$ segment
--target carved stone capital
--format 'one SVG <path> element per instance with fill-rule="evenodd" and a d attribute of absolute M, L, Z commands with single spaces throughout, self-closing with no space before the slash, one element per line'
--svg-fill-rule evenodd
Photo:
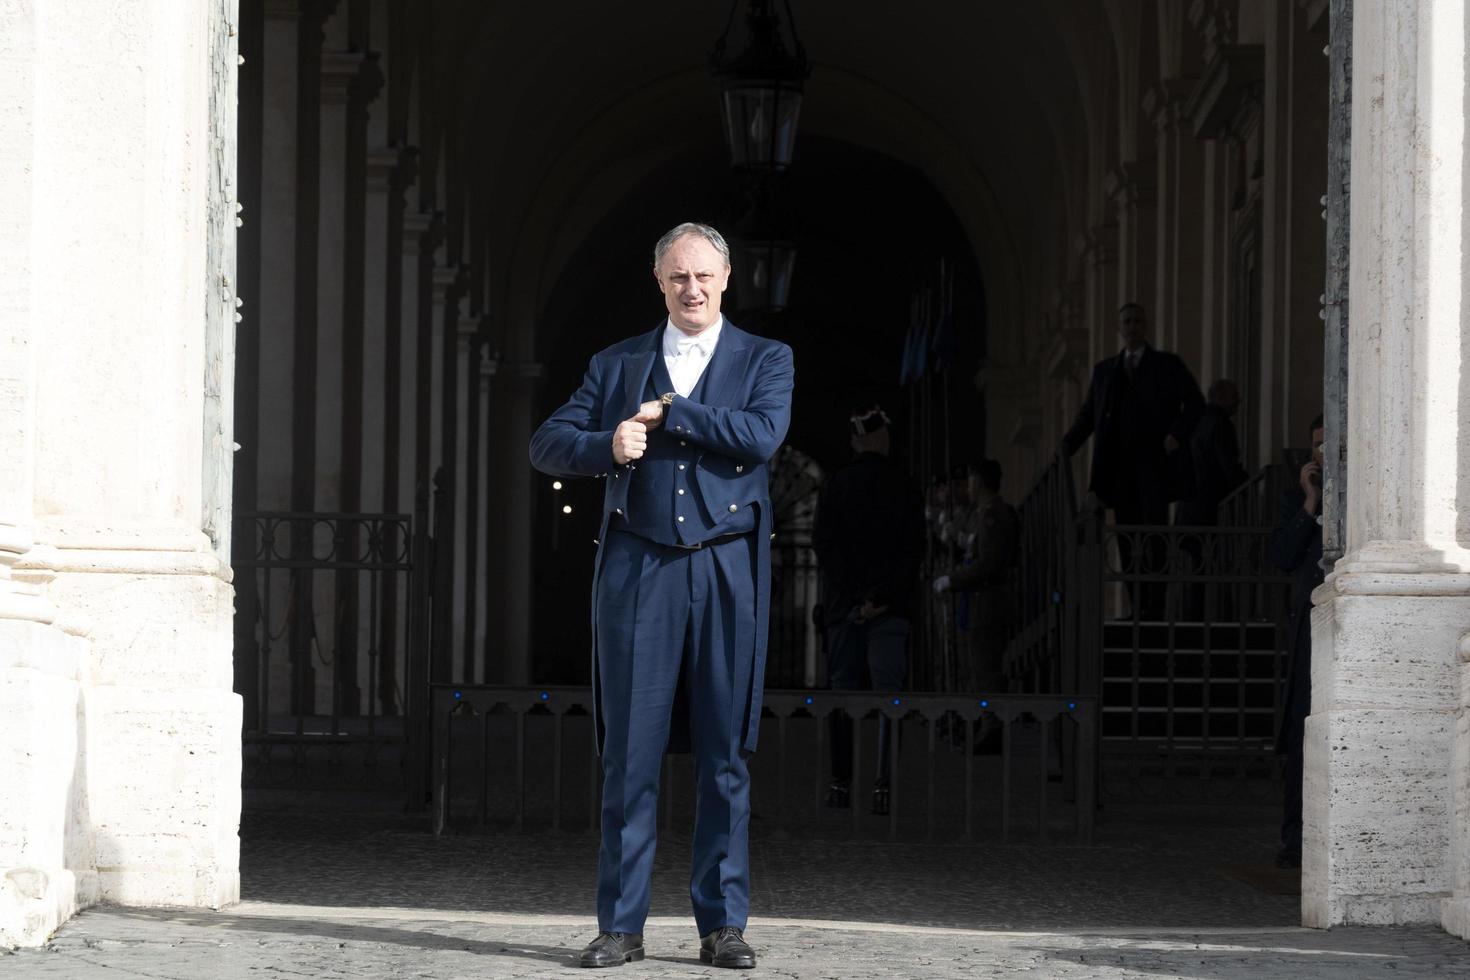
<path fill-rule="evenodd" d="M 1153 202 L 1155 188 L 1151 175 L 1143 165 L 1132 161 L 1122 163 L 1107 174 L 1104 179 L 1104 191 L 1121 211 L 1142 204 Z"/>
<path fill-rule="evenodd" d="M 1232 46 L 1218 48 L 1189 98 L 1185 111 L 1194 135 L 1202 139 L 1226 139 L 1239 138 L 1241 117 L 1260 111 L 1265 71 L 1265 54 L 1263 45 Z"/>
<path fill-rule="evenodd" d="M 398 189 L 395 185 L 395 171 L 400 163 L 400 151 L 392 148 L 379 148 L 366 151 L 366 172 L 367 188 L 368 192 L 385 193 Z"/>
<path fill-rule="evenodd" d="M 1162 79 L 1149 88 L 1143 97 L 1142 108 L 1158 133 L 1171 132 L 1180 123 L 1189 96 L 1197 84 L 1197 78 L 1181 78 Z"/>
<path fill-rule="evenodd" d="M 1093 267 L 1105 267 L 1116 261 L 1117 255 L 1117 224 L 1108 223 L 1095 227 L 1079 237 L 1079 253 L 1084 262 Z"/>
<path fill-rule="evenodd" d="M 320 97 L 323 105 L 344 105 L 348 103 L 351 88 L 365 58 L 364 54 L 352 52 L 323 52 L 321 56 L 321 80 Z"/>

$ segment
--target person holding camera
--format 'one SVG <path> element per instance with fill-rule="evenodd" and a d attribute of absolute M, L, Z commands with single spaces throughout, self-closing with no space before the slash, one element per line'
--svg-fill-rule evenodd
<path fill-rule="evenodd" d="M 1311 706 L 1311 626 L 1312 592 L 1323 582 L 1322 555 L 1322 449 L 1324 438 L 1323 418 L 1319 414 L 1311 425 L 1312 456 L 1299 472 L 1298 485 L 1284 491 L 1281 500 L 1281 518 L 1270 539 L 1270 560 L 1278 569 L 1293 576 L 1291 604 L 1289 669 L 1276 750 L 1285 757 L 1283 808 L 1280 849 L 1276 861 L 1278 867 L 1299 868 L 1301 864 L 1303 747 L 1304 725 Z"/>

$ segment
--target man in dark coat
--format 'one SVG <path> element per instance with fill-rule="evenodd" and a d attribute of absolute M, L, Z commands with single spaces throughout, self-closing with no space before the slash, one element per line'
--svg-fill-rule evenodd
<path fill-rule="evenodd" d="M 1232 419 L 1238 409 L 1240 398 L 1237 386 L 1231 380 L 1221 378 L 1211 385 L 1207 401 L 1190 430 L 1187 442 L 1188 455 L 1192 474 L 1192 494 L 1179 504 L 1176 523 L 1187 526 L 1215 526 L 1218 522 L 1218 510 L 1220 502 L 1247 479 L 1247 474 L 1241 462 L 1237 435 Z"/>
<path fill-rule="evenodd" d="M 730 277 L 729 246 L 714 228 L 689 222 L 670 230 L 654 248 L 654 273 L 669 315 L 652 330 L 594 354 L 580 389 L 542 424 L 530 442 L 531 461 L 538 470 L 556 476 L 604 476 L 606 483 L 593 586 L 593 653 L 594 721 L 603 776 L 597 904 L 600 933 L 580 955 L 581 967 L 609 967 L 644 958 L 642 931 L 649 908 L 661 764 L 682 715 L 694 758 L 696 797 L 690 891 L 703 962 L 730 969 L 755 967 L 756 956 L 743 937 L 749 907 L 749 754 L 756 749 L 769 615 L 771 510 L 768 466 L 788 430 L 793 382 L 793 351 L 785 344 L 746 333 L 722 317 L 719 304 Z"/>
<path fill-rule="evenodd" d="M 966 685 L 971 691 L 998 692 L 1005 690 L 1004 653 L 1011 620 L 1011 573 L 1016 564 L 1020 529 L 1019 515 L 1001 496 L 1002 467 L 997 460 L 987 459 L 968 467 L 972 509 L 970 518 L 961 529 L 960 545 L 965 551 L 965 560 L 934 580 L 933 587 L 937 595 L 949 591 L 969 594 L 968 621 L 961 638 L 966 657 Z"/>
<path fill-rule="evenodd" d="M 1322 566 L 1321 479 L 1323 420 L 1319 415 L 1311 425 L 1312 457 L 1299 472 L 1299 485 L 1282 492 L 1280 520 L 1270 539 L 1270 560 L 1278 569 L 1293 576 L 1290 631 L 1290 658 L 1276 751 L 1285 756 L 1281 842 L 1277 862 L 1280 867 L 1300 867 L 1302 836 L 1302 793 L 1304 724 L 1311 707 L 1311 628 L 1312 591 L 1325 580 Z"/>
<path fill-rule="evenodd" d="M 1062 451 L 1071 456 L 1091 436 L 1093 448 L 1089 487 L 1101 503 L 1113 510 L 1115 524 L 1166 525 L 1169 501 L 1177 495 L 1170 456 L 1179 452 L 1188 436 L 1189 427 L 1204 400 L 1194 376 L 1176 354 L 1155 349 L 1147 343 L 1147 321 L 1142 305 L 1130 301 L 1119 309 L 1119 336 L 1123 350 L 1095 365 L 1085 400 L 1062 442 Z M 1162 547 L 1150 546 L 1137 569 L 1128 538 L 1119 537 L 1123 571 L 1137 574 L 1161 570 Z M 1157 588 L 1145 588 L 1137 598 L 1135 612 L 1149 617 L 1162 612 L 1162 595 Z"/>
<path fill-rule="evenodd" d="M 889 458 L 889 421 L 879 407 L 856 412 L 850 420 L 854 459 L 831 475 L 820 496 L 812 540 L 821 573 L 829 684 L 834 689 L 903 690 L 915 587 L 924 545 L 925 528 L 922 497 L 904 469 Z M 845 806 L 849 803 L 852 725 L 849 718 L 832 716 L 832 767 L 834 778 L 828 794 L 828 805 Z M 880 717 L 874 810 L 886 811 L 888 769 L 886 719 Z"/>

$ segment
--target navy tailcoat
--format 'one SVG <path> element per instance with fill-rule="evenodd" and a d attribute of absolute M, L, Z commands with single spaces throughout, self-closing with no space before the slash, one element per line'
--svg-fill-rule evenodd
<path fill-rule="evenodd" d="M 704 521 L 714 530 L 748 505 L 758 513 L 754 603 L 756 632 L 750 662 L 735 665 L 746 693 L 742 749 L 756 750 L 769 620 L 771 512 L 768 463 L 783 442 L 789 425 L 793 379 L 793 353 L 787 344 L 749 334 L 726 320 L 701 383 L 701 401 L 676 396 L 661 426 L 695 446 L 694 469 Z M 593 356 L 580 388 L 539 427 L 529 443 L 532 466 L 549 475 L 565 477 L 593 476 L 606 478 L 601 529 L 594 575 L 594 598 L 610 519 L 627 511 L 631 473 L 612 458 L 612 434 L 620 422 L 635 416 L 648 394 L 657 358 L 662 358 L 663 321 L 654 330 L 613 345 Z M 594 710 L 599 752 L 604 739 L 598 668 L 596 602 L 592 612 Z M 670 749 L 687 747 L 688 736 L 677 705 Z"/>

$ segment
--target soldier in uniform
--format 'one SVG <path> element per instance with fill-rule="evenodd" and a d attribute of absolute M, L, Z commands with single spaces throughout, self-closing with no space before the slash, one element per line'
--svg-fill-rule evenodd
<path fill-rule="evenodd" d="M 907 473 L 889 457 L 889 420 L 879 407 L 857 412 L 850 420 L 854 459 L 830 476 L 818 504 L 813 540 L 821 572 L 829 683 L 833 689 L 870 689 L 896 691 L 904 689 L 913 600 L 924 544 L 923 500 Z M 828 806 L 849 806 L 852 724 L 846 716 L 832 716 L 833 781 L 828 790 Z M 873 798 L 874 812 L 886 812 L 888 776 L 886 719 L 880 718 L 877 773 Z"/>
<path fill-rule="evenodd" d="M 961 632 L 962 649 L 967 655 L 966 681 L 973 691 L 998 691 L 1005 687 L 1003 657 L 1011 620 L 1010 571 L 1016 563 L 1020 524 L 1017 513 L 1000 495 L 1002 469 L 998 461 L 987 459 L 970 467 L 969 494 L 973 506 L 967 524 L 961 530 L 958 543 L 966 549 L 966 560 L 935 580 L 933 589 L 938 595 L 950 591 L 969 594 L 966 629 Z"/>

